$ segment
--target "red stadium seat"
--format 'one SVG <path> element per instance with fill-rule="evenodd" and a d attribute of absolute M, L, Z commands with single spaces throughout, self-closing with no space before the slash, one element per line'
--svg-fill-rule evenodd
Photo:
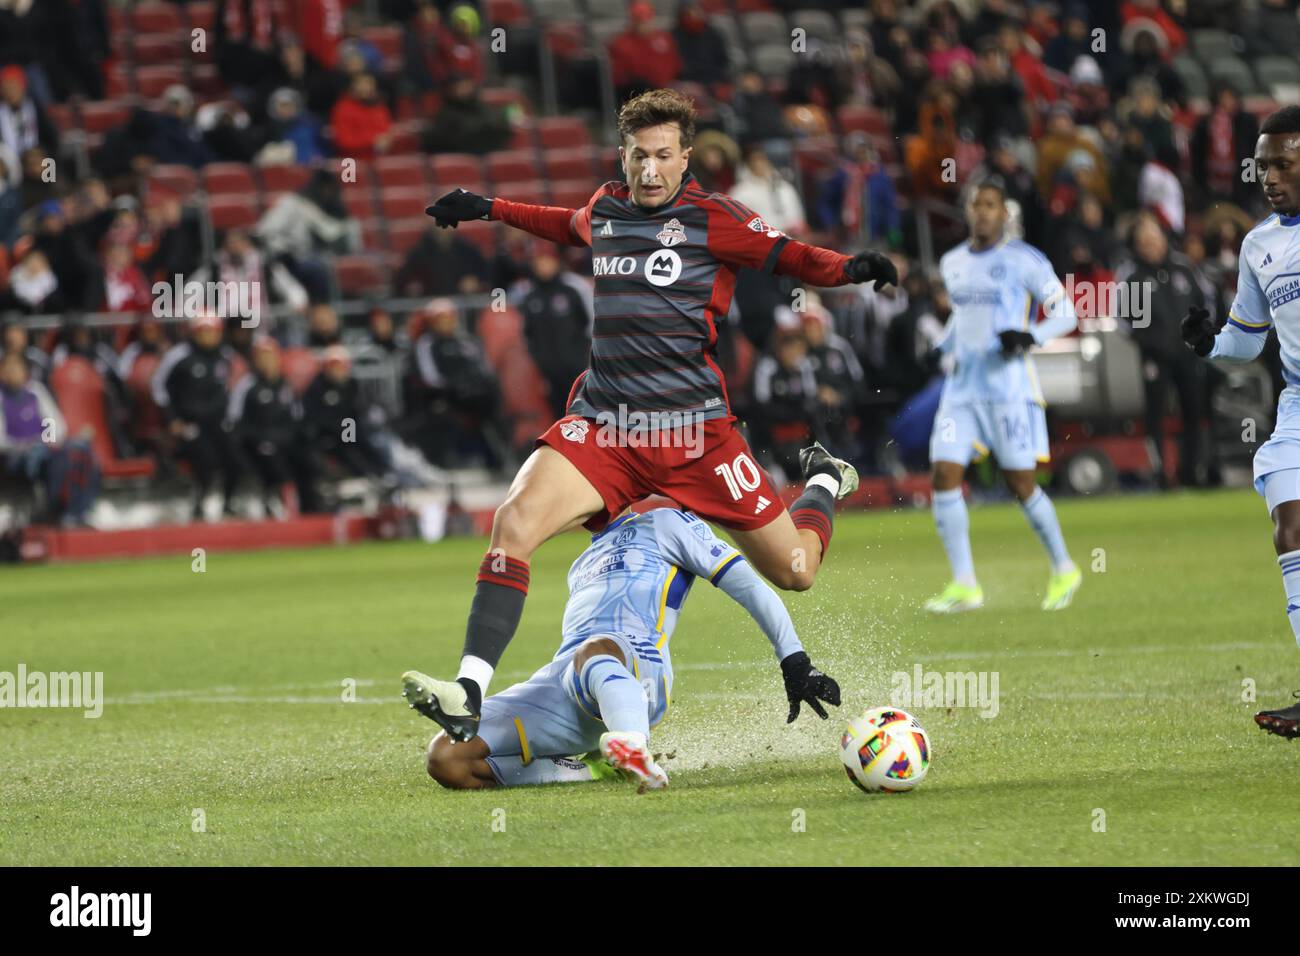
<path fill-rule="evenodd" d="M 376 255 L 361 255 L 336 256 L 333 263 L 335 276 L 340 292 L 351 295 L 356 295 L 382 291 L 388 284 L 387 270 Z"/>
<path fill-rule="evenodd" d="M 536 204 L 550 204 L 550 190 L 549 183 L 543 179 L 532 179 L 504 184 L 501 191 L 503 198 L 519 202 L 524 202 Z"/>
<path fill-rule="evenodd" d="M 426 162 L 423 156 L 386 156 L 376 160 L 373 165 L 376 177 L 381 188 L 403 187 L 425 189 L 427 185 L 425 172 Z"/>
<path fill-rule="evenodd" d="M 81 120 L 83 128 L 89 133 L 103 133 L 125 124 L 129 117 L 131 109 L 135 104 L 129 100 L 106 100 L 83 103 L 81 107 Z"/>
<path fill-rule="evenodd" d="M 257 192 L 257 184 L 253 177 L 252 170 L 248 165 L 240 163 L 211 163 L 202 168 L 202 180 L 205 190 L 211 194 L 233 194 L 255 196 Z"/>
<path fill-rule="evenodd" d="M 215 65 L 207 63 L 198 63 L 193 66 L 191 72 L 191 91 L 201 99 L 216 99 L 225 93 L 225 86 Z"/>
<path fill-rule="evenodd" d="M 173 34 L 137 34 L 132 41 L 132 52 L 133 62 L 138 65 L 155 64 L 182 63 L 187 55 L 190 48 L 188 35 L 183 33 Z"/>
<path fill-rule="evenodd" d="M 389 148 L 387 152 L 389 156 L 395 156 L 420 153 L 422 146 L 422 141 L 426 123 L 422 118 L 412 120 L 402 120 L 394 123 L 391 129 L 392 136 Z"/>
<path fill-rule="evenodd" d="M 214 3 L 209 0 L 190 0 L 185 9 L 188 19 L 188 25 L 190 29 L 199 28 L 210 29 L 214 23 Z"/>
<path fill-rule="evenodd" d="M 503 184 L 536 179 L 542 171 L 536 151 L 527 150 L 510 150 L 489 153 L 486 159 L 487 175 L 494 188 L 500 189 Z"/>
<path fill-rule="evenodd" d="M 219 230 L 234 228 L 251 228 L 258 220 L 258 203 L 254 195 L 220 194 L 209 198 L 209 213 L 213 228 Z"/>
<path fill-rule="evenodd" d="M 532 18 L 528 8 L 521 0 L 488 0 L 486 7 L 488 23 L 493 25 L 508 26 L 530 22 Z"/>
<path fill-rule="evenodd" d="M 154 98 L 160 97 L 167 88 L 174 84 L 183 84 L 185 80 L 184 70 L 178 65 L 170 64 L 169 65 L 143 66 L 135 70 L 136 86 L 136 91 L 141 97 Z"/>
<path fill-rule="evenodd" d="M 550 186 L 550 205 L 574 209 L 581 209 L 585 207 L 600 185 L 589 178 L 582 180 L 567 180 L 551 181 Z"/>
<path fill-rule="evenodd" d="M 92 446 L 95 457 L 106 478 L 147 478 L 153 475 L 156 466 L 150 458 L 119 459 L 113 447 L 105 409 L 105 388 L 103 380 L 90 361 L 80 356 L 71 356 L 52 372 L 50 378 L 51 389 L 65 419 L 69 436 L 75 436 L 88 426 L 93 431 Z"/>
<path fill-rule="evenodd" d="M 344 204 L 351 217 L 363 220 L 371 218 L 380 214 L 378 208 L 374 201 L 373 192 L 368 183 L 344 183 L 341 191 Z"/>
<path fill-rule="evenodd" d="M 889 122 L 881 112 L 869 106 L 855 105 L 843 105 L 837 111 L 836 116 L 841 133 L 858 132 L 865 132 L 874 136 L 891 136 Z"/>
<path fill-rule="evenodd" d="M 177 33 L 184 29 L 179 10 L 172 4 L 145 0 L 136 5 L 131 12 L 131 26 L 138 34 Z"/>
<path fill-rule="evenodd" d="M 597 175 L 596 165 L 593 161 L 591 150 L 588 146 L 574 149 L 544 149 L 543 154 L 543 166 L 546 177 L 551 180 L 590 179 Z"/>
<path fill-rule="evenodd" d="M 132 438 L 137 442 L 155 444 L 163 433 L 164 417 L 154 400 L 152 389 L 152 378 L 161 362 L 161 353 L 140 352 L 127 372 L 124 383 L 132 402 L 131 431 Z"/>
<path fill-rule="evenodd" d="M 382 190 L 380 194 L 380 206 L 383 217 L 387 220 L 416 218 L 424 214 L 424 210 L 430 203 L 429 193 L 424 189 L 395 188 Z"/>
<path fill-rule="evenodd" d="M 510 382 L 510 387 L 502 390 L 504 409 L 512 424 L 512 444 L 516 447 L 526 446 L 549 425 L 551 417 L 544 383 L 528 351 L 523 336 L 523 319 L 515 308 L 497 312 L 489 308 L 479 314 L 478 333 L 482 342 L 485 356 L 501 382 Z"/>
<path fill-rule="evenodd" d="M 381 252 L 389 247 L 388 239 L 385 234 L 384 224 L 382 220 L 375 218 L 361 220 L 362 248 L 368 252 Z"/>
<path fill-rule="evenodd" d="M 568 117 L 549 117 L 538 120 L 536 124 L 539 143 L 544 150 L 555 149 L 568 149 L 587 145 L 589 141 L 589 134 L 586 124 L 580 119 Z"/>
<path fill-rule="evenodd" d="M 476 221 L 460 223 L 456 230 L 460 237 L 474 243 L 489 259 L 495 255 L 501 232 L 504 227 L 500 222 Z"/>
<path fill-rule="evenodd" d="M 61 134 L 77 127 L 77 117 L 72 106 L 62 104 L 51 104 L 46 107 L 47 116 Z"/>
<path fill-rule="evenodd" d="M 468 154 L 442 154 L 429 157 L 428 166 L 431 184 L 440 189 L 449 189 L 463 186 L 470 189 L 469 183 L 481 184 L 485 181 L 483 165 L 479 157 Z"/>
<path fill-rule="evenodd" d="M 510 87 L 494 87 L 481 90 L 480 95 L 482 102 L 492 107 L 505 108 L 513 105 L 518 106 L 525 116 L 532 113 L 532 106 L 526 94 L 520 90 Z"/>
<path fill-rule="evenodd" d="M 400 256 L 404 257 L 411 247 L 418 243 L 428 229 L 431 219 L 425 218 L 392 221 L 387 224 L 388 246 L 392 251 Z"/>
<path fill-rule="evenodd" d="M 305 186 L 311 175 L 310 169 L 304 166 L 295 165 L 261 167 L 259 171 L 261 180 L 262 188 L 268 192 L 297 192 Z"/>
<path fill-rule="evenodd" d="M 320 361 L 311 349 L 296 347 L 283 350 L 281 364 L 283 376 L 298 396 L 302 395 L 320 370 Z"/>
<path fill-rule="evenodd" d="M 198 177 L 195 171 L 190 167 L 182 165 L 165 164 L 154 167 L 149 174 L 148 186 L 157 186 L 178 194 L 182 201 L 187 201 L 197 188 Z"/>
<path fill-rule="evenodd" d="M 537 144 L 535 126 L 531 120 L 523 120 L 512 125 L 511 137 L 507 145 L 508 150 L 523 150 L 530 151 L 536 149 Z"/>
<path fill-rule="evenodd" d="M 127 64 L 119 60 L 115 60 L 107 69 L 105 89 L 106 96 L 110 99 L 122 98 L 131 96 L 135 92 L 133 71 L 128 68 Z"/>

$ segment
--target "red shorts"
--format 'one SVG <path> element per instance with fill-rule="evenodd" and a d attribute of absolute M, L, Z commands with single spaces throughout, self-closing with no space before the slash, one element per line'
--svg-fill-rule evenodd
<path fill-rule="evenodd" d="M 620 442 L 617 431 L 603 428 L 596 420 L 570 415 L 553 424 L 536 442 L 536 446 L 547 445 L 564 455 L 598 491 L 606 506 L 583 525 L 593 533 L 600 530 L 634 502 L 654 494 L 663 495 L 706 520 L 731 529 L 746 531 L 766 526 L 786 509 L 754 457 L 730 416 L 706 420 L 698 433 L 688 427 L 683 435 L 670 431 L 642 435 L 640 448 L 626 435 Z M 649 444 L 658 438 L 659 448 Z"/>

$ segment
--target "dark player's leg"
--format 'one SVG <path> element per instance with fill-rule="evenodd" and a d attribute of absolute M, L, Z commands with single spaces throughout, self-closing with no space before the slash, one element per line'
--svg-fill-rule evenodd
<path fill-rule="evenodd" d="M 1300 614 L 1300 610 L 1292 610 L 1296 602 L 1288 579 L 1293 576 L 1296 567 L 1287 563 L 1290 558 L 1300 559 L 1300 499 L 1280 502 L 1273 510 L 1275 550 L 1282 565 L 1284 581 L 1288 586 L 1288 615 Z M 1255 715 L 1256 724 L 1269 732 L 1288 738 L 1300 737 L 1300 702 L 1277 710 L 1261 712 Z"/>

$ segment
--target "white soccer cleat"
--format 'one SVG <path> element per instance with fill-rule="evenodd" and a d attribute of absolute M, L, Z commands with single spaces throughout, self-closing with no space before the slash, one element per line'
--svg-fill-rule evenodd
<path fill-rule="evenodd" d="M 835 498 L 842 499 L 853 493 L 859 487 L 859 477 L 855 467 L 846 461 L 834 457 L 818 442 L 799 451 L 799 460 L 805 481 L 813 475 L 827 472 L 828 466 L 838 474 L 839 488 Z"/>
<path fill-rule="evenodd" d="M 480 718 L 479 713 L 472 708 L 465 686 L 459 681 L 440 681 L 418 671 L 408 671 L 403 674 L 403 695 L 412 709 L 437 723 L 456 741 L 465 742 L 476 736 Z"/>
<path fill-rule="evenodd" d="M 667 788 L 668 780 L 666 772 L 656 764 L 648 750 L 647 736 L 637 732 L 606 732 L 600 739 L 600 751 L 610 765 L 633 776 L 642 782 L 637 792 L 643 792 L 647 789 Z"/>

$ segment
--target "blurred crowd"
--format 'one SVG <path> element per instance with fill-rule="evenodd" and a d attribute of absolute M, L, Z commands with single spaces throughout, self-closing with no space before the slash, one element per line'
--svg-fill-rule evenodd
<path fill-rule="evenodd" d="M 931 355 L 950 308 L 932 269 L 937 256 L 964 237 L 963 189 L 997 176 L 1015 207 L 1015 229 L 1076 281 L 1146 281 L 1154 289 L 1152 323 L 1133 335 L 1142 355 L 1148 433 L 1159 439 L 1169 410 L 1182 414 L 1181 481 L 1194 485 L 1210 477 L 1196 437 L 1214 382 L 1178 343 L 1177 321 L 1191 302 L 1223 312 L 1232 299 L 1241 237 L 1264 213 L 1258 188 L 1242 170 L 1275 91 L 1261 64 L 1298 48 L 1297 0 L 971 2 L 683 0 L 672 7 L 635 0 L 606 37 L 543 11 L 588 8 L 586 3 L 436 2 L 432 0 L 231 0 L 175 5 L 210 16 L 213 77 L 189 70 L 132 103 L 118 124 L 90 135 L 55 120 L 112 97 L 121 44 L 110 23 L 132 10 L 111 0 L 0 0 L 0 319 L 4 322 L 0 480 L 42 483 L 54 517 L 82 522 L 106 464 L 143 456 L 190 476 L 197 498 L 252 482 L 278 512 L 290 487 L 296 508 L 322 510 L 319 476 L 336 471 L 399 485 L 409 449 L 434 466 L 509 468 L 565 400 L 591 337 L 590 254 L 504 238 L 490 245 L 431 227 L 397 255 L 384 282 L 361 293 L 341 286 L 337 262 L 368 247 L 367 234 L 340 192 L 339 158 L 376 159 L 400 149 L 486 156 L 509 145 L 524 112 L 536 110 L 541 46 L 556 59 L 560 110 L 589 118 L 599 142 L 605 77 L 617 99 L 662 84 L 689 90 L 701 109 L 691 169 L 706 187 L 727 192 L 790 235 L 850 252 L 870 244 L 888 250 L 900 269 L 897 289 L 798 290 L 785 278 L 744 271 L 718 347 L 734 401 L 768 467 L 793 474 L 796 448 L 814 436 L 869 470 L 889 470 L 889 422 L 937 374 Z M 244 225 L 219 225 L 194 196 L 151 175 L 161 167 L 210 170 L 215 162 L 305 170 Z M 152 286 L 176 278 L 258 283 L 262 322 L 156 320 Z M 101 382 L 104 406 L 46 433 L 33 424 L 68 416 L 59 370 L 70 364 Z M 803 49 L 749 43 L 753 12 L 811 26 Z M 529 8 L 538 13 L 498 57 L 490 48 L 489 25 Z M 400 50 L 379 50 L 368 29 L 400 25 Z M 507 289 L 509 322 L 473 297 Z M 507 106 L 483 97 L 490 81 L 520 94 Z M 399 144 L 402 117 L 419 116 L 418 142 Z M 384 357 L 383 371 L 360 367 L 361 356 Z M 535 387 L 519 384 L 520 353 Z M 109 311 L 121 321 L 89 322 L 85 316 Z"/>

